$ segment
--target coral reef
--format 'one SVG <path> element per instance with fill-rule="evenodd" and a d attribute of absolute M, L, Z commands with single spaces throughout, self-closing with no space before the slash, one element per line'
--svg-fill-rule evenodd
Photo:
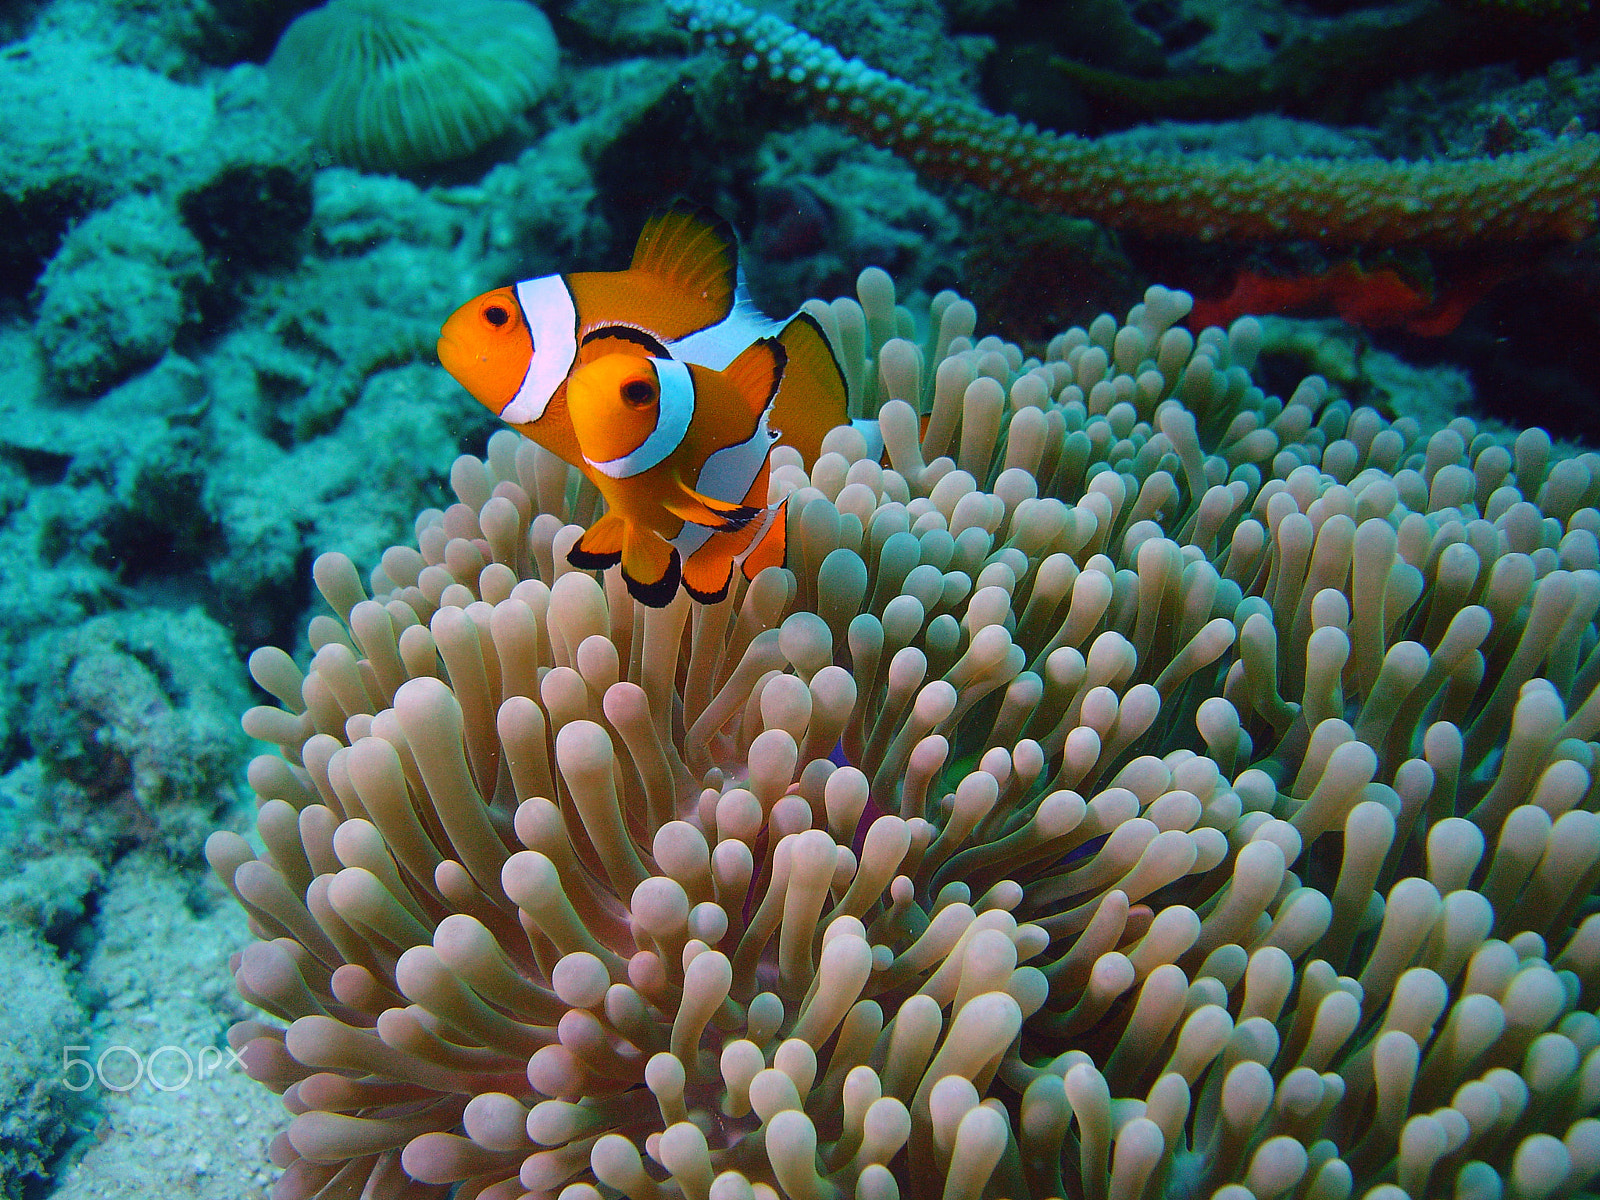
<path fill-rule="evenodd" d="M 946 99 L 842 56 L 826 44 L 775 17 L 723 0 L 674 0 L 674 12 L 708 45 L 734 57 L 766 82 L 804 103 L 819 119 L 838 122 L 865 139 L 901 154 L 927 174 L 978 185 L 1052 211 L 1096 219 L 1116 229 L 1201 240 L 1303 237 L 1325 242 L 1454 244 L 1464 240 L 1497 241 L 1580 238 L 1595 227 L 1594 195 L 1600 182 L 1600 137 L 1560 138 L 1536 149 L 1484 158 L 1425 162 L 1268 160 L 1138 155 L 1076 136 L 1044 132 L 957 99 Z"/>
<path fill-rule="evenodd" d="M 944 4 L 927 0 L 885 0 L 868 6 L 819 0 L 777 0 L 766 9 L 785 21 L 806 25 L 819 38 L 839 48 L 846 55 L 881 64 L 885 71 L 913 80 L 941 94 L 975 96 L 978 67 L 992 46 L 991 38 L 951 32 Z"/>
<path fill-rule="evenodd" d="M 279 6 L 268 0 L 118 0 L 50 0 L 34 26 L 35 31 L 98 45 L 118 61 L 136 65 L 172 78 L 191 81 L 207 66 L 261 58 L 270 44 L 262 44 L 282 23 Z"/>
<path fill-rule="evenodd" d="M 749 269 L 751 287 L 770 311 L 792 311 L 810 297 L 835 293 L 848 287 L 863 262 L 871 262 L 893 272 L 910 290 L 936 291 L 961 253 L 961 227 L 949 204 L 916 187 L 911 168 L 891 155 L 864 145 L 840 132 L 821 125 L 799 134 L 769 134 L 756 150 L 756 209 Z"/>
<path fill-rule="evenodd" d="M 388 0 L 332 0 L 301 16 L 284 33 L 266 66 L 279 101 L 337 162 L 377 170 L 402 170 L 464 157 L 503 133 L 515 117 L 548 92 L 553 83 L 558 48 L 548 22 L 537 7 L 515 0 L 437 0 L 425 6 Z"/>
<path fill-rule="evenodd" d="M 556 267 L 580 242 L 604 238 L 581 153 L 605 137 L 606 103 L 596 103 L 594 124 L 448 195 L 335 167 L 316 174 L 276 134 L 260 68 L 235 68 L 200 89 L 36 38 L 0 61 L 11 84 L 66 61 L 81 96 L 11 88 L 47 122 L 67 108 L 76 122 L 54 154 L 34 153 L 29 126 L 0 170 L 22 193 L 78 180 L 88 213 L 20 282 L 34 293 L 38 313 L 0 326 L 0 551 L 17 586 L 0 590 L 0 663 L 13 683 L 0 710 L 0 764 L 7 795 L 0 863 L 12 880 L 2 906 L 24 924 L 64 936 L 90 909 L 107 867 L 133 846 L 151 846 L 185 862 L 234 797 L 240 747 L 233 719 L 247 682 L 228 635 L 248 645 L 282 635 L 292 646 L 306 591 L 300 575 L 316 549 L 336 539 L 362 554 L 378 554 L 441 490 L 463 442 L 483 439 L 485 423 L 463 418 L 452 382 L 418 362 L 430 356 L 440 311 L 524 261 Z M 132 146 L 147 103 L 183 126 Z M 112 686 L 93 696 L 72 683 L 107 674 Z M 123 685 L 151 703 L 148 713 L 112 694 Z M 98 115 L 95 97 L 121 93 L 123 107 Z M 187 664 L 206 664 L 208 688 L 186 678 Z M 19 232 L 42 237 L 44 225 L 29 215 Z M 206 144 L 173 146 L 196 128 Z"/>
<path fill-rule="evenodd" d="M 1272 112 L 1292 114 L 1340 124 L 1359 111 L 1374 87 L 1390 82 L 1396 60 L 1404 60 L 1406 72 L 1419 72 L 1449 56 L 1449 47 L 1465 40 L 1470 25 L 1434 4 L 1365 5 L 1333 13 L 1298 13 L 1273 3 L 1189 5 L 1180 47 L 1152 59 L 1148 46 L 1149 32 L 1134 24 L 1131 36 L 1112 27 L 1070 26 L 1060 18 L 1052 41 L 1063 53 L 1044 53 L 1024 42 L 1011 69 L 989 71 L 990 91 L 1020 117 L 1056 127 L 1049 119 L 1064 109 L 1060 93 L 1076 98 L 1085 117 L 1092 112 L 1098 124 L 1132 119 L 1188 122 Z M 1130 41 L 1137 49 L 1130 62 L 1122 47 Z"/>
<path fill-rule="evenodd" d="M 135 850 L 106 872 L 89 929 L 94 935 L 75 973 L 76 990 L 95 1017 L 87 1029 L 63 1027 L 63 1040 L 77 1044 L 72 1054 L 96 1069 L 93 1085 L 76 1094 L 79 1121 L 94 1131 L 56 1171 L 55 1200 L 133 1200 L 140 1196 L 185 1196 L 264 1200 L 270 1195 L 273 1172 L 264 1155 L 278 1122 L 220 1037 L 226 1026 L 249 1012 L 214 966 L 242 933 L 239 910 L 221 892 L 156 853 Z M 134 1073 L 136 1059 L 143 1068 L 138 1086 L 121 1090 Z M 56 1048 L 53 1076 L 60 1077 L 60 1048 Z M 84 1067 L 72 1072 L 74 1083 L 85 1082 Z"/>
<path fill-rule="evenodd" d="M 180 327 L 195 320 L 197 295 L 206 278 L 204 251 L 170 206 L 150 196 L 130 196 L 91 216 L 71 230 L 39 280 L 38 336 L 52 379 L 68 392 L 97 393 L 153 362 L 170 348 Z"/>
<path fill-rule="evenodd" d="M 118 613 L 97 617 L 31 647 L 33 661 L 19 672 L 34 703 L 24 733 L 59 783 L 76 791 L 71 811 L 57 814 L 65 828 L 84 820 L 91 829 L 76 831 L 84 844 L 98 845 L 130 839 L 163 848 L 171 858 L 194 857 L 206 831 L 234 799 L 233 773 L 240 748 L 237 732 L 223 715 L 245 698 L 236 678 L 216 675 L 211 664 L 225 659 L 230 645 L 221 627 L 197 611 L 185 613 Z"/>
<path fill-rule="evenodd" d="M 5 217 L 0 243 L 0 295 L 25 296 L 70 224 L 135 193 L 176 198 L 211 183 L 226 170 L 250 167 L 288 172 L 305 182 L 305 163 L 286 124 L 269 111 L 251 78 L 260 68 L 237 68 L 211 87 L 187 85 L 114 59 L 101 44 L 41 29 L 0 56 L 0 95 L 10 104 L 8 152 L 0 162 L 0 215 Z M 237 194 L 234 218 L 267 232 L 275 226 L 259 213 L 250 193 Z"/>
<path fill-rule="evenodd" d="M 789 496 L 791 559 L 718 606 L 635 607 L 612 571 L 597 580 L 565 562 L 596 498 L 566 465 L 505 430 L 451 470 L 457 503 L 419 516 L 415 544 L 385 550 L 366 585 L 345 555 L 320 557 L 314 579 L 333 613 L 312 620 L 310 669 L 263 648 L 250 671 L 277 703 L 249 710 L 246 731 L 282 749 L 251 764 L 263 853 L 228 832 L 206 849 L 260 939 L 233 959 L 240 993 L 283 1022 L 242 1021 L 229 1038 L 295 1116 L 273 1149 L 283 1200 L 366 1190 L 394 1197 L 821 1196 L 1449 1195 L 1546 1195 L 1577 1190 L 1599 1169 L 1600 919 L 1586 904 L 1600 870 L 1594 740 L 1600 733 L 1600 455 L 1559 456 L 1538 430 L 1502 440 L 1461 417 L 1434 433 L 1335 398 L 1313 377 L 1282 401 L 1252 383 L 1260 326 L 1186 333 L 1187 295 L 1153 287 L 1121 324 L 1108 315 L 1055 337 L 1042 359 L 975 332 L 973 307 L 945 292 L 919 313 L 896 307 L 889 277 L 866 271 L 854 299 L 810 306 L 842 350 L 856 412 L 877 412 L 890 465 L 869 458 L 858 432 L 834 430 L 812 470 L 775 451 L 772 494 Z"/>
<path fill-rule="evenodd" d="M 47 1175 L 46 1165 L 59 1144 L 78 1130 L 74 1114 L 78 1099 L 67 1085 L 61 1053 L 62 1044 L 83 1041 L 86 1016 L 69 989 L 64 964 L 29 931 L 0 928 L 0 1014 L 6 1034 L 0 1045 L 0 1194 L 11 1200 L 20 1200 Z"/>

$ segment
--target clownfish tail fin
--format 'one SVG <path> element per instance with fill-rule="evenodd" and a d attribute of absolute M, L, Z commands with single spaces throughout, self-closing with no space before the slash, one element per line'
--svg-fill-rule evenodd
<path fill-rule="evenodd" d="M 808 470 L 820 453 L 823 438 L 834 426 L 848 423 L 847 386 L 842 369 L 818 321 L 809 313 L 803 311 L 792 317 L 777 337 L 788 358 L 773 402 L 772 427 L 779 432 L 781 443 L 799 450 Z"/>

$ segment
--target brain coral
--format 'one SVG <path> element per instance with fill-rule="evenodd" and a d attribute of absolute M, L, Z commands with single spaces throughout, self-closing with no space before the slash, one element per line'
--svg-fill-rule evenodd
<path fill-rule="evenodd" d="M 419 517 L 415 545 L 390 548 L 365 587 L 348 558 L 323 556 L 315 578 L 336 615 L 313 620 L 308 672 L 277 651 L 257 651 L 251 671 L 279 703 L 250 711 L 246 729 L 282 749 L 252 764 L 264 853 L 217 833 L 207 851 L 261 938 L 234 960 L 237 986 L 272 1016 L 232 1031 L 253 1076 L 281 1092 L 293 1119 L 275 1148 L 281 1200 L 321 1196 L 690 1200 L 1213 1196 L 1231 1200 L 1569 1196 L 1600 1169 L 1600 921 L 1588 896 L 1600 872 L 1595 740 L 1600 731 L 1600 456 L 1559 459 L 1538 431 L 1505 443 L 1462 418 L 1433 434 L 1330 397 L 1314 378 L 1281 401 L 1251 382 L 1259 327 L 1185 332 L 1188 296 L 1153 288 L 1122 324 L 1108 316 L 1055 338 L 1042 361 L 974 331 L 972 306 L 941 294 L 919 343 L 884 274 L 867 273 L 855 299 L 812 305 L 844 351 L 857 410 L 879 411 L 891 466 L 875 461 L 852 429 L 835 430 L 811 472 L 778 450 L 772 490 L 790 495 L 791 559 L 717 606 L 636 607 L 615 577 L 571 570 L 565 556 L 598 499 L 567 466 L 507 431 L 454 467 L 455 505 Z"/>
<path fill-rule="evenodd" d="M 514 116 L 550 91 L 556 67 L 557 45 L 548 22 L 540 10 L 521 0 L 335 0 L 298 18 L 284 33 L 267 64 L 276 96 L 338 162 L 371 170 L 400 171 L 466 156 L 506 130 Z"/>

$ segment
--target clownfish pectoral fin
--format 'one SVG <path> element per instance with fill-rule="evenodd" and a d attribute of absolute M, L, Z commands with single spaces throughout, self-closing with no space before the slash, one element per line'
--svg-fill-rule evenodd
<path fill-rule="evenodd" d="M 617 513 L 608 513 L 602 517 L 584 533 L 568 552 L 568 562 L 583 570 L 605 570 L 621 561 L 628 533 L 627 521 Z"/>
<path fill-rule="evenodd" d="M 786 563 L 787 497 L 772 510 L 763 530 L 759 534 L 750 550 L 745 554 L 740 567 L 748 580 L 754 580 L 760 571 L 770 566 L 781 567 Z"/>
<path fill-rule="evenodd" d="M 710 210 L 680 202 L 652 216 L 642 228 L 629 269 L 657 280 L 675 301 L 669 312 L 656 311 L 646 327 L 670 342 L 723 320 L 731 313 L 738 299 L 737 237 L 729 222 Z"/>
<path fill-rule="evenodd" d="M 677 490 L 664 497 L 661 502 L 663 508 L 672 515 L 687 523 L 721 531 L 742 529 L 763 512 L 759 507 L 718 500 L 680 484 Z"/>
<path fill-rule="evenodd" d="M 653 608 L 666 607 L 676 596 L 681 578 L 681 560 L 677 549 L 652 531 L 630 527 L 625 538 L 621 559 L 623 579 L 630 594 L 640 603 Z"/>
<path fill-rule="evenodd" d="M 843 372 L 822 328 L 811 314 L 801 311 L 786 324 L 778 338 L 787 353 L 787 362 L 775 397 L 771 425 L 779 434 L 780 443 L 799 450 L 808 470 L 820 453 L 823 439 L 832 427 L 848 423 L 847 386 Z"/>
<path fill-rule="evenodd" d="M 692 598 L 704 604 L 716 603 L 727 597 L 732 578 L 734 563 L 760 541 L 771 535 L 773 521 L 783 522 L 783 512 L 757 507 L 758 518 L 737 529 L 712 532 L 700 546 L 687 556 L 683 564 L 683 585 Z M 782 551 L 781 538 L 777 551 L 781 565 Z M 764 474 L 759 489 L 765 491 Z M 753 484 L 751 494 L 758 490 Z M 745 497 L 748 503 L 753 495 Z"/>

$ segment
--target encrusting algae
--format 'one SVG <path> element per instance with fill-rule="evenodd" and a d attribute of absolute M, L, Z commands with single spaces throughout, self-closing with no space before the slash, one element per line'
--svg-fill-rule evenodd
<path fill-rule="evenodd" d="M 232 1030 L 252 1075 L 282 1093 L 293 1120 L 274 1148 L 283 1200 L 320 1196 L 702 1200 L 859 1197 L 1543 1197 L 1575 1194 L 1600 1167 L 1600 922 L 1588 897 L 1600 873 L 1595 744 L 1600 732 L 1600 456 L 1559 457 L 1539 430 L 1507 442 L 1461 418 L 1433 434 L 1330 397 L 1315 378 L 1281 401 L 1252 383 L 1256 322 L 1187 334 L 1188 296 L 1156 288 L 1130 314 L 1059 335 L 1042 362 L 975 330 L 973 308 L 946 292 L 916 321 L 874 270 L 851 299 L 808 306 L 841 353 L 855 414 L 878 412 L 889 466 L 848 426 L 833 431 L 809 473 L 782 447 L 773 452 L 770 501 L 788 497 L 789 557 L 715 604 L 636 605 L 618 574 L 574 570 L 566 554 L 600 505 L 594 487 L 550 453 L 506 430 L 451 474 L 459 504 L 418 517 L 416 544 L 387 550 L 366 589 L 349 559 L 325 554 L 315 579 L 336 615 L 315 618 L 309 671 L 270 648 L 251 657 L 252 674 L 280 703 L 249 712 L 246 730 L 282 750 L 252 764 L 264 854 L 223 832 L 207 848 L 260 938 L 233 963 L 240 992 L 272 1016 Z"/>

